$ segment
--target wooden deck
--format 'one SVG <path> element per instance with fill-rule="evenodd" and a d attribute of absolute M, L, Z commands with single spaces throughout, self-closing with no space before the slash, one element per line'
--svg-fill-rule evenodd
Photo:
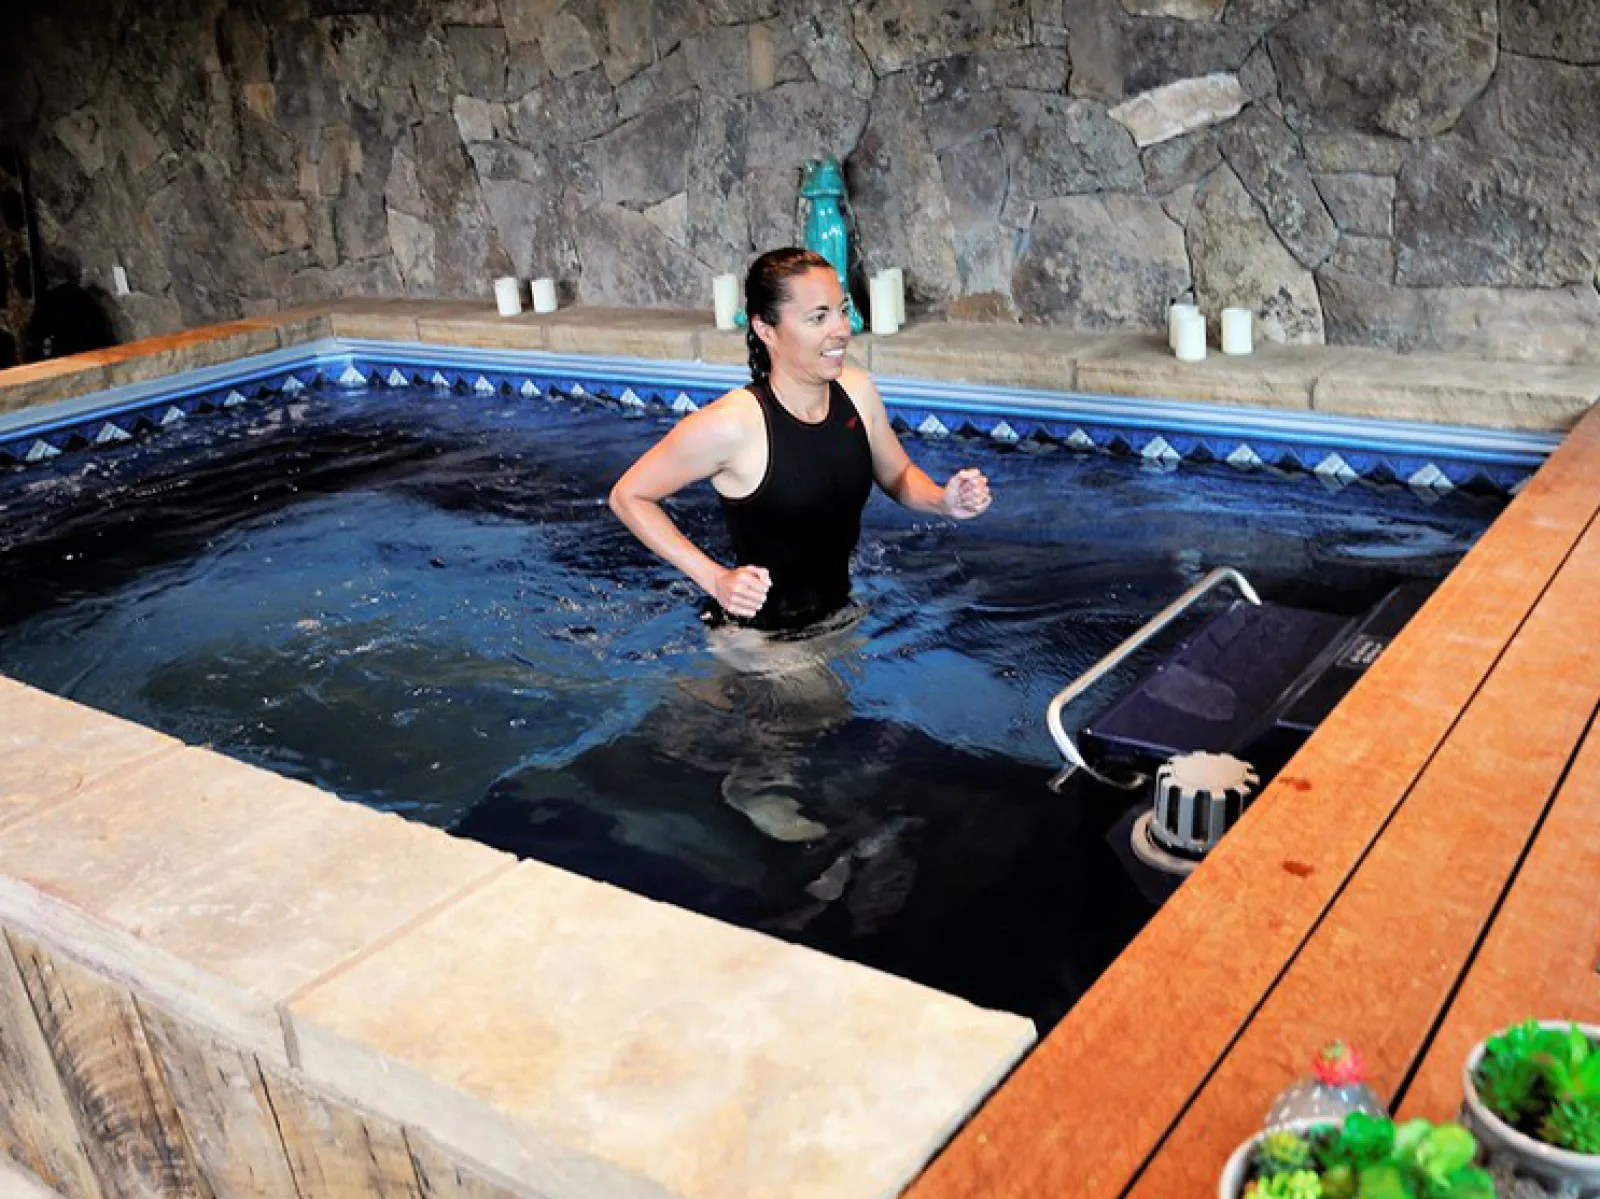
<path fill-rule="evenodd" d="M 1498 1027 L 1525 1017 L 1600 1020 L 1600 734 L 1593 730 L 1600 685 L 1600 414 L 1586 417 L 1357 687 L 1115 965 L 979 1112 L 909 1192 L 913 1199 L 995 1196 L 1167 1198 L 1211 1193 L 1229 1151 L 1259 1127 L 1274 1094 L 1305 1070 L 1317 1045 L 1336 1035 L 1352 1040 L 1367 1056 L 1374 1085 L 1401 1114 L 1448 1118 L 1459 1109 L 1462 1064 L 1471 1045 Z"/>

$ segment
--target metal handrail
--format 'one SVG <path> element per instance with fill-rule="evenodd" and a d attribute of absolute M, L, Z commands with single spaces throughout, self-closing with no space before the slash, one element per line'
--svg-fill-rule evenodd
<path fill-rule="evenodd" d="M 1216 587 L 1226 582 L 1232 582 L 1249 603 L 1258 605 L 1262 602 L 1254 589 L 1240 572 L 1229 566 L 1213 570 L 1158 613 L 1090 669 L 1056 694 L 1047 708 L 1046 723 L 1067 764 L 1050 782 L 1051 789 L 1058 790 L 1075 771 L 1082 770 L 1098 781 L 1122 789 L 1131 789 L 1143 783 L 1143 776 L 1135 776 L 1130 780 L 1115 780 L 1094 769 L 1084 758 L 1062 723 L 1062 715 L 1066 707 L 1181 615 L 1193 604 Z"/>

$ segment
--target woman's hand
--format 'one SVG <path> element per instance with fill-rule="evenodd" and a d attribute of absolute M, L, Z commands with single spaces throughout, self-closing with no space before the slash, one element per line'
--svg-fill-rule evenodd
<path fill-rule="evenodd" d="M 742 618 L 754 617 L 764 603 L 771 585 L 770 574 L 765 568 L 754 566 L 741 566 L 720 572 L 716 577 L 714 593 L 718 604 L 731 615 Z"/>
<path fill-rule="evenodd" d="M 943 506 L 944 514 L 959 520 L 970 519 L 979 515 L 989 507 L 991 500 L 987 478 L 977 468 L 967 468 L 958 472 L 949 479 L 943 491 Z"/>

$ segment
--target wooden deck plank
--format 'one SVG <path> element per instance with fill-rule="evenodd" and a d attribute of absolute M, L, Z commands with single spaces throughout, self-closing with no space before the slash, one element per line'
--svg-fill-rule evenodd
<path fill-rule="evenodd" d="M 1421 772 L 1598 508 L 1600 493 L 1591 483 L 1600 455 L 1600 418 L 1585 419 L 1233 831 L 998 1093 L 983 1107 L 908 1193 L 915 1199 L 997 1195 L 1106 1196 L 1122 1194 L 1304 941 L 1346 877 Z"/>
<path fill-rule="evenodd" d="M 1460 721 L 1299 955 L 1130 1193 L 1140 1199 L 1201 1192 L 1217 1177 L 1230 1150 L 1258 1128 L 1275 1093 L 1306 1070 L 1318 1044 L 1342 1036 L 1365 1051 L 1372 1084 L 1381 1095 L 1392 1096 L 1416 1060 L 1499 903 L 1600 699 L 1600 607 L 1588 601 L 1600 588 L 1600 529 L 1592 524 Z"/>
<path fill-rule="evenodd" d="M 1400 1114 L 1438 1120 L 1455 1116 L 1461 1102 L 1461 1072 L 1471 1047 L 1494 1031 L 1528 1017 L 1600 1022 L 1600 907 L 1594 900 L 1600 885 L 1600 727 L 1592 727 L 1579 754 L 1458 993 L 1401 1102 Z"/>

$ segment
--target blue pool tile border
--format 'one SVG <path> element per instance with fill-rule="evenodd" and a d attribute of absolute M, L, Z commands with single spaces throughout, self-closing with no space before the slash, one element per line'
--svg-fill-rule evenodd
<path fill-rule="evenodd" d="M 1508 495 L 1518 490 L 1561 441 L 1560 435 L 1333 416 L 1327 414 L 978 386 L 899 377 L 876 377 L 897 428 L 904 434 L 929 438 L 960 436 L 1135 457 L 1160 470 L 1220 462 L 1239 469 L 1310 473 L 1334 490 L 1356 482 L 1407 486 L 1425 497 L 1461 488 Z M 634 408 L 690 413 L 748 379 L 745 369 L 732 365 L 481 349 L 358 339 L 326 339 L 292 348 L 0 416 L 0 466 L 18 467 L 151 435 L 194 417 L 252 408 L 263 402 L 281 402 L 322 384 L 358 389 L 421 385 L 483 395 L 591 397 Z"/>

